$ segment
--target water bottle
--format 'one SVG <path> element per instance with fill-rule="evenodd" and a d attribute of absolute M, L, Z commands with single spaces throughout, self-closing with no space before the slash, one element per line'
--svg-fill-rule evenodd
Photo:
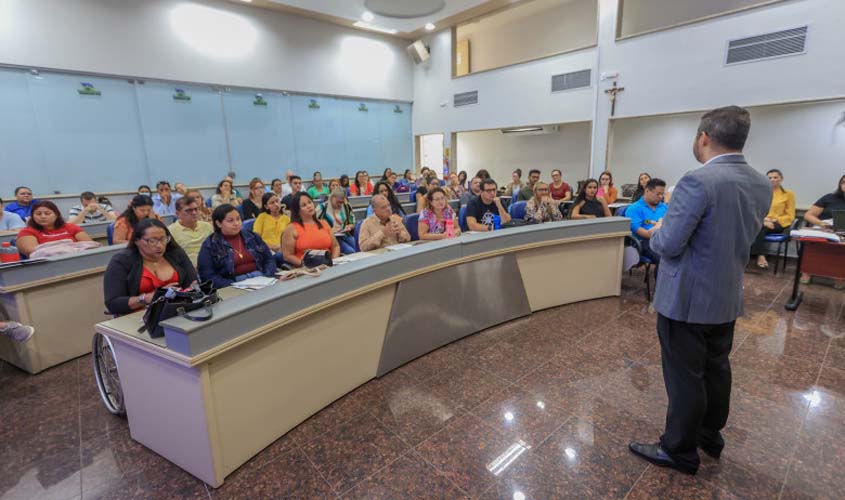
<path fill-rule="evenodd" d="M 454 222 L 452 218 L 448 218 L 444 221 L 445 229 L 445 234 L 446 234 L 448 238 L 450 238 L 454 237 Z"/>
<path fill-rule="evenodd" d="M 498 215 L 494 215 L 493 218 L 493 229 L 496 230 L 500 230 L 501 228 L 501 217 Z"/>
<path fill-rule="evenodd" d="M 15 262 L 20 261 L 20 255 L 16 247 L 12 246 L 10 242 L 3 242 L 0 248 L 0 262 L 4 263 Z"/>

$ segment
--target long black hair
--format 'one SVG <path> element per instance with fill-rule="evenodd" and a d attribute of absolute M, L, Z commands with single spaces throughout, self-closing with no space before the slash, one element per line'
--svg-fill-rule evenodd
<path fill-rule="evenodd" d="M 58 207 L 51 201 L 47 200 L 42 200 L 33 204 L 31 210 L 32 215 L 39 208 L 46 208 L 52 211 L 56 215 L 56 219 L 54 223 L 54 229 L 62 228 L 65 224 L 65 222 Z M 27 223 L 28 226 L 42 232 L 45 228 L 36 222 L 34 217 L 31 217 Z"/>
<path fill-rule="evenodd" d="M 584 181 L 582 187 L 579 192 L 573 205 L 576 205 L 582 201 L 586 202 L 586 193 L 587 187 L 590 183 L 594 183 L 598 186 L 598 181 L 592 178 L 588 178 L 588 179 Z"/>
<path fill-rule="evenodd" d="M 313 202 L 313 198 L 306 192 L 301 191 L 293 194 L 293 198 L 290 204 L 291 216 L 290 214 L 291 223 L 296 223 L 305 226 L 300 213 L 300 205 L 302 197 L 306 197 Z M 315 211 L 314 220 L 318 227 L 318 228 L 322 229 L 322 223 L 317 216 Z"/>
<path fill-rule="evenodd" d="M 178 244 L 172 236 L 164 223 L 154 218 L 148 218 L 141 221 L 135 226 L 126 247 L 138 254 L 139 251 L 137 245 L 137 241 L 143 237 L 147 229 L 154 227 L 164 230 L 169 240 L 166 246 L 165 253 L 180 248 Z"/>
<path fill-rule="evenodd" d="M 230 204 L 226 203 L 218 206 L 212 213 L 212 223 L 215 233 L 221 234 L 221 229 L 217 223 L 221 223 L 225 220 L 227 215 L 233 211 L 238 212 L 240 217 L 240 214 L 234 206 Z"/>
<path fill-rule="evenodd" d="M 344 188 L 345 189 L 350 187 L 349 175 L 344 174 L 340 176 L 339 180 L 340 186 Z"/>
<path fill-rule="evenodd" d="M 401 204 L 393 191 L 388 181 L 380 180 L 374 187 L 373 194 L 379 194 L 379 186 L 384 185 L 387 189 L 387 193 L 386 197 L 390 204 L 394 214 L 400 214 L 404 217 L 406 213 L 402 207 Z"/>
<path fill-rule="evenodd" d="M 634 194 L 631 201 L 635 202 L 638 201 L 644 195 L 645 187 L 641 184 L 640 180 L 643 175 L 647 176 L 650 181 L 653 178 L 647 173 L 644 172 L 638 175 L 637 186 Z"/>
<path fill-rule="evenodd" d="M 128 207 L 121 215 L 129 224 L 130 228 L 135 228 L 141 220 L 135 215 L 134 209 L 139 207 L 146 206 L 152 207 L 153 203 L 151 198 L 145 195 L 135 195 L 132 199 Z"/>
<path fill-rule="evenodd" d="M 845 200 L 845 190 L 843 190 L 842 185 L 843 181 L 845 181 L 845 175 L 843 175 L 840 179 L 836 189 L 833 194 L 844 200 Z"/>
<path fill-rule="evenodd" d="M 269 201 L 272 197 L 279 197 L 276 193 L 272 191 L 265 193 L 262 197 L 262 212 L 265 213 L 270 214 L 270 210 L 269 210 L 267 205 Z M 284 214 L 285 205 L 280 203 L 280 214 Z"/>

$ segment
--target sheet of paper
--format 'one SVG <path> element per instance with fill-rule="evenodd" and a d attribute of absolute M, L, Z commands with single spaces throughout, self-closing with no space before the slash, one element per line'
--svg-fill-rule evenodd
<path fill-rule="evenodd" d="M 398 244 L 387 246 L 384 248 L 390 251 L 396 251 L 411 248 L 414 246 L 411 244 L 403 243 L 399 243 L 401 244 Z"/>
<path fill-rule="evenodd" d="M 233 284 L 232 287 L 242 289 L 255 290 L 260 289 L 273 284 L 277 281 L 275 278 L 261 277 L 254 277 Z"/>
<path fill-rule="evenodd" d="M 336 264 L 351 262 L 375 256 L 376 254 L 365 252 L 358 252 L 356 253 L 350 254 L 333 259 L 333 263 Z"/>
<path fill-rule="evenodd" d="M 836 234 L 824 231 L 809 229 L 801 229 L 799 230 L 795 230 L 790 233 L 791 237 L 796 238 L 814 238 L 825 239 L 830 241 L 839 242 L 840 238 Z"/>

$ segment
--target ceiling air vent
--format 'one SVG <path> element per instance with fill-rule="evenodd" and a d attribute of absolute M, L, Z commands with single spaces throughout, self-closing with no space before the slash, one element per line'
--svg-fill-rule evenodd
<path fill-rule="evenodd" d="M 728 42 L 726 65 L 734 64 L 767 59 L 791 55 L 801 54 L 805 52 L 805 45 L 808 26 L 792 29 L 735 40 Z"/>
<path fill-rule="evenodd" d="M 551 78 L 551 88 L 553 93 L 580 88 L 590 87 L 591 83 L 591 70 L 589 69 L 569 73 L 554 75 Z"/>
<path fill-rule="evenodd" d="M 478 104 L 478 91 L 473 91 L 456 94 L 454 96 L 453 103 L 454 107 L 464 106 L 467 105 Z"/>

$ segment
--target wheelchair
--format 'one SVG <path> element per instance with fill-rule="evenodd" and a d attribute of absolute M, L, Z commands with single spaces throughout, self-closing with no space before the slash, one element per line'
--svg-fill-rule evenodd
<path fill-rule="evenodd" d="M 124 398 L 118 372 L 118 365 L 113 345 L 108 337 L 99 333 L 95 333 L 92 342 L 92 348 L 93 368 L 96 382 L 104 405 L 111 414 L 119 416 L 124 416 L 126 412 Z"/>

